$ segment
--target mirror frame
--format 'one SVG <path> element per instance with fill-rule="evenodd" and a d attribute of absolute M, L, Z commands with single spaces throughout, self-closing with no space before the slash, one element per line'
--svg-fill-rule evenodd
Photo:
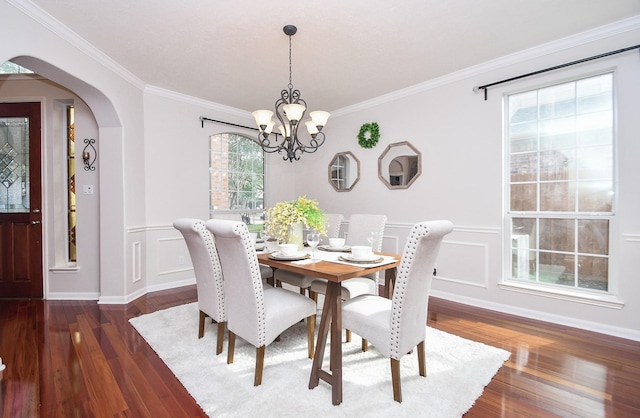
<path fill-rule="evenodd" d="M 421 174 L 422 170 L 422 159 L 421 152 L 416 149 L 410 142 L 406 141 L 402 142 L 389 144 L 385 150 L 378 159 L 378 178 L 390 189 L 406 189 L 410 187 Z M 391 162 L 393 162 L 397 156 L 392 154 L 393 157 L 390 161 L 388 155 L 392 150 L 394 148 L 402 147 L 404 146 L 408 147 L 411 152 L 412 150 L 417 158 L 417 171 L 416 173 L 407 184 L 397 185 L 392 185 L 389 180 L 382 175 L 383 167 L 388 168 Z"/>
<path fill-rule="evenodd" d="M 351 191 L 358 182 L 360 178 L 360 162 L 351 151 L 337 152 L 330 161 L 328 168 L 328 180 L 330 184 L 336 191 L 340 192 L 344 192 Z M 337 157 L 342 155 L 347 155 L 355 162 L 356 168 L 356 175 L 354 180 L 348 188 L 344 188 L 340 189 L 336 185 L 332 180 L 332 169 L 333 163 Z M 350 166 L 350 170 L 352 169 Z"/>

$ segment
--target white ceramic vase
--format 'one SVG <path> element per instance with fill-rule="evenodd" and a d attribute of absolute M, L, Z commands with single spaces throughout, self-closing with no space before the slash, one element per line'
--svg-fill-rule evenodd
<path fill-rule="evenodd" d="M 299 222 L 298 223 L 290 224 L 288 228 L 288 238 L 287 243 L 294 244 L 298 244 L 298 250 L 302 252 L 303 246 L 303 223 Z"/>

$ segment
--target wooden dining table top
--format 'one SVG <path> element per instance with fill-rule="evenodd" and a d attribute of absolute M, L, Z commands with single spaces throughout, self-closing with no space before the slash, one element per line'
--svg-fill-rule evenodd
<path fill-rule="evenodd" d="M 288 261 L 278 260 L 270 258 L 268 253 L 259 253 L 258 256 L 259 263 L 267 265 L 273 268 L 278 268 L 311 276 L 321 278 L 334 282 L 341 282 L 350 278 L 359 277 L 380 271 L 384 271 L 399 266 L 401 255 L 390 253 L 376 252 L 377 255 L 394 257 L 395 261 L 390 262 L 372 267 L 364 265 L 361 266 L 322 260 L 314 262 L 307 262 L 303 264 L 298 264 L 292 261 Z"/>

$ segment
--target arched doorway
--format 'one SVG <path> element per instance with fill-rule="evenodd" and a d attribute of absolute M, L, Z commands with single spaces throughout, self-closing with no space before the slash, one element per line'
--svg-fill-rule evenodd
<path fill-rule="evenodd" d="M 43 239 L 45 258 L 44 275 L 45 298 L 51 295 L 51 283 L 63 282 L 66 286 L 64 291 L 58 293 L 54 298 L 96 299 L 110 303 L 122 300 L 125 293 L 125 287 L 122 279 L 126 263 L 124 255 L 124 202 L 123 185 L 124 181 L 123 158 L 123 136 L 121 122 L 114 105 L 108 97 L 96 88 L 65 71 L 42 60 L 33 57 L 21 56 L 10 60 L 25 67 L 71 91 L 83 101 L 93 115 L 97 129 L 96 142 L 99 158 L 99 173 L 95 179 L 99 193 L 96 197 L 95 205 L 96 219 L 92 250 L 96 252 L 98 279 L 96 292 L 74 287 L 73 279 L 63 278 L 63 273 L 58 272 L 49 265 L 47 257 L 54 249 L 54 243 Z M 43 156 L 43 163 L 51 165 L 56 161 L 46 159 L 53 156 Z M 77 283 L 82 283 L 82 272 L 78 268 Z M 51 194 L 51 190 L 44 190 L 45 194 Z M 44 234 L 52 233 L 45 229 Z"/>

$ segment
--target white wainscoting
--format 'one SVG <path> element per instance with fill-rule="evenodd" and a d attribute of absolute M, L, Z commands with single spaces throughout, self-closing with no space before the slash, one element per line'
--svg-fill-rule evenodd
<path fill-rule="evenodd" d="M 454 226 L 453 232 L 445 237 L 442 244 L 436 265 L 436 281 L 451 282 L 469 286 L 487 288 L 489 284 L 490 270 L 490 256 L 493 251 L 500 255 L 500 236 L 501 230 L 497 228 L 489 228 L 462 226 Z M 383 239 L 382 251 L 399 254 L 403 253 L 405 242 L 413 227 L 413 223 L 387 223 Z M 348 222 L 345 222 L 342 228 L 343 232 L 347 228 Z"/>
<path fill-rule="evenodd" d="M 171 238 L 159 238 L 156 240 L 157 256 L 156 258 L 157 264 L 156 270 L 158 275 L 165 275 L 192 270 L 193 268 L 186 244 L 182 237 L 173 237 Z"/>
<path fill-rule="evenodd" d="M 485 288 L 488 287 L 489 273 L 489 249 L 488 244 L 468 242 L 443 240 L 436 264 L 436 280 L 448 281 L 472 286 L 476 286 Z"/>

